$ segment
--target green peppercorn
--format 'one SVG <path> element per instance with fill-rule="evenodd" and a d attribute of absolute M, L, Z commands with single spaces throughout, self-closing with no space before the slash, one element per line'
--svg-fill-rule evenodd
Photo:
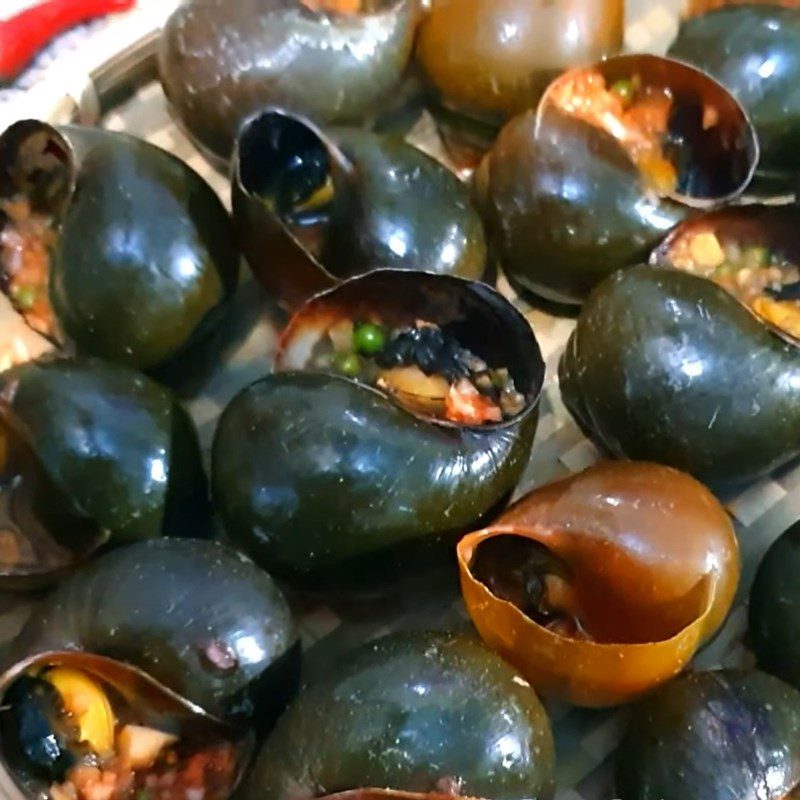
<path fill-rule="evenodd" d="M 27 311 L 33 308 L 38 296 L 38 291 L 36 287 L 28 284 L 16 285 L 11 288 L 11 297 L 19 308 L 23 311 Z"/>
<path fill-rule="evenodd" d="M 497 388 L 502 389 L 506 387 L 510 380 L 510 374 L 508 368 L 499 368 L 491 371 L 491 377 L 493 385 Z"/>
<path fill-rule="evenodd" d="M 632 80 L 624 79 L 620 79 L 613 84 L 611 88 L 611 92 L 618 96 L 621 101 L 627 106 L 633 102 L 635 95 L 635 88 Z"/>
<path fill-rule="evenodd" d="M 739 267 L 730 261 L 726 260 L 714 269 L 713 274 L 718 277 L 735 275 L 739 271 Z"/>
<path fill-rule="evenodd" d="M 334 367 L 342 374 L 349 377 L 357 377 L 361 371 L 361 361 L 356 353 L 338 353 L 334 360 Z"/>
<path fill-rule="evenodd" d="M 759 268 L 768 266 L 772 260 L 770 251 L 766 247 L 758 246 L 751 246 L 745 250 L 743 261 L 746 266 L 752 268 Z"/>
<path fill-rule="evenodd" d="M 380 326 L 372 323 L 357 323 L 354 328 L 353 343 L 356 351 L 361 354 L 370 356 L 378 353 L 385 347 L 387 339 L 384 329 Z"/>

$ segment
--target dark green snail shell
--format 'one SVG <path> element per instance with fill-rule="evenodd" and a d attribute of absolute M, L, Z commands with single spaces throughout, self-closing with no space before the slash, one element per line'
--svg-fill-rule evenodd
<path fill-rule="evenodd" d="M 331 222 L 331 240 L 326 249 L 332 270 L 339 275 L 358 274 L 369 262 L 375 267 L 416 269 L 480 280 L 486 269 L 486 246 L 481 219 L 471 203 L 468 190 L 452 172 L 426 154 L 397 137 L 376 135 L 353 129 L 333 130 L 335 141 L 356 170 L 359 199 L 351 198 L 350 203 L 334 204 Z M 363 264 L 355 265 L 347 262 L 347 253 L 359 253 Z M 358 227 L 346 224 L 354 209 L 361 216 Z M 402 246 L 395 245 L 392 236 L 403 242 Z"/>
<path fill-rule="evenodd" d="M 229 159 L 241 122 L 268 105 L 282 105 L 324 124 L 360 124 L 377 116 L 381 108 L 397 90 L 411 54 L 418 11 L 416 0 L 378 0 L 367 10 L 345 16 L 323 10 L 312 10 L 298 0 L 198 0 L 181 5 L 166 22 L 159 45 L 159 66 L 162 85 L 175 115 L 200 146 L 219 162 Z"/>
<path fill-rule="evenodd" d="M 482 222 L 465 186 L 449 169 L 399 138 L 351 128 L 318 129 L 311 121 L 273 107 L 251 118 L 240 131 L 234 158 L 232 194 L 236 228 L 242 250 L 253 270 L 268 292 L 290 308 L 344 279 L 378 268 L 417 270 L 481 280 L 487 270 L 487 246 Z M 300 216 L 297 209 L 328 177 L 333 185 L 333 198 L 312 223 L 305 222 L 303 236 L 290 222 Z M 317 230 L 314 244 L 309 244 L 307 230 Z"/>
<path fill-rule="evenodd" d="M 757 671 L 720 670 L 681 676 L 655 691 L 636 708 L 616 756 L 617 787 L 615 797 L 626 800 L 785 800 L 800 782 L 800 693 L 778 679 Z"/>
<path fill-rule="evenodd" d="M 504 662 L 475 638 L 453 634 L 418 632 L 391 635 L 359 648 L 331 669 L 324 678 L 304 689 L 268 738 L 244 788 L 244 800 L 284 800 L 370 786 L 418 792 L 442 791 L 442 785 L 456 785 L 463 796 L 512 800 L 549 798 L 552 792 L 554 751 L 549 721 L 534 691 Z"/>
<path fill-rule="evenodd" d="M 675 269 L 640 266 L 618 271 L 594 290 L 585 305 L 559 365 L 562 399 L 580 427 L 600 448 L 612 456 L 654 461 L 686 471 L 714 486 L 742 483 L 768 473 L 800 454 L 800 349 L 779 337 L 723 289 L 705 279 Z"/>
<path fill-rule="evenodd" d="M 800 588 L 797 578 L 800 567 L 800 524 L 795 523 L 771 546 L 759 567 L 751 591 L 749 609 L 749 630 L 750 642 L 758 661 L 759 667 L 796 687 L 800 687 Z"/>
<path fill-rule="evenodd" d="M 678 145 L 668 152 L 679 176 L 675 191 L 663 197 L 647 186 L 643 174 L 621 143 L 604 130 L 564 111 L 551 98 L 558 95 L 558 82 L 571 80 L 571 72 L 555 80 L 538 107 L 513 118 L 501 132 L 475 176 L 475 191 L 487 226 L 490 242 L 506 275 L 515 287 L 554 303 L 580 305 L 594 287 L 616 269 L 642 263 L 670 229 L 691 213 L 691 206 L 721 205 L 741 193 L 750 181 L 759 151 L 753 129 L 737 101 L 721 86 L 695 68 L 658 56 L 638 54 L 612 57 L 594 66 L 609 83 L 639 74 L 645 86 L 669 89 L 673 98 L 668 127 Z M 703 127 L 703 108 L 715 108 L 719 118 L 715 126 Z"/>
<path fill-rule="evenodd" d="M 299 676 L 299 637 L 286 600 L 269 575 L 235 551 L 218 543 L 189 539 L 162 539 L 135 544 L 106 554 L 74 574 L 43 602 L 11 649 L 10 662 L 49 651 L 82 651 L 130 664 L 209 713 L 221 717 L 258 716 L 257 725 L 264 726 L 280 712 L 294 690 Z"/>
<path fill-rule="evenodd" d="M 17 366 L 0 375 L 0 387 L 5 399 L 5 411 L 13 427 L 23 434 L 48 474 L 71 501 L 76 512 L 97 521 L 112 540 L 123 542 L 165 535 L 196 535 L 207 509 L 202 506 L 207 494 L 196 431 L 186 412 L 168 392 L 143 375 L 94 359 L 68 359 L 52 358 Z"/>
<path fill-rule="evenodd" d="M 797 143 L 800 132 L 800 9 L 767 4 L 725 8 L 684 20 L 669 50 L 671 56 L 695 65 L 712 75 L 729 89 L 750 115 L 760 140 L 761 152 L 759 171 L 767 177 L 790 182 L 800 169 L 800 154 Z"/>
<path fill-rule="evenodd" d="M 263 565 L 283 578 L 313 585 L 317 576 L 337 570 L 366 578 L 370 570 L 356 565 L 366 556 L 402 559 L 395 547 L 446 542 L 477 523 L 513 490 L 528 459 L 537 417 L 529 414 L 519 427 L 488 436 L 479 432 L 439 429 L 401 409 L 383 395 L 344 378 L 324 374 L 284 373 L 267 377 L 245 390 L 229 405 L 220 421 L 213 452 L 213 493 L 228 535 Z"/>
<path fill-rule="evenodd" d="M 7 197 L 19 191 L 13 170 L 25 168 L 26 148 L 33 137 L 42 136 L 60 163 L 43 182 L 46 191 L 34 199 L 35 206 L 56 216 L 59 237 L 50 261 L 49 297 L 58 326 L 53 338 L 82 354 L 100 357 L 147 371 L 157 367 L 204 339 L 218 325 L 224 302 L 235 289 L 238 271 L 238 256 L 229 217 L 213 189 L 182 161 L 153 145 L 119 133 L 81 127 L 55 128 L 40 122 L 26 121 L 13 125 L 0 138 L 0 192 Z"/>
<path fill-rule="evenodd" d="M 668 229 L 683 219 L 684 210 L 673 203 L 644 199 L 653 213 L 640 215 L 631 210 L 643 204 L 640 175 L 619 143 L 611 136 L 587 124 L 556 113 L 550 114 L 547 128 L 537 131 L 535 111 L 530 111 L 508 122 L 482 167 L 491 190 L 487 207 L 489 228 L 501 253 L 504 272 L 517 287 L 556 303 L 577 304 L 615 267 L 644 260 Z M 567 197 L 558 190 L 567 168 L 577 190 Z M 597 241 L 604 241 L 601 252 Z"/>
<path fill-rule="evenodd" d="M 224 411 L 217 430 L 212 453 L 212 485 L 214 500 L 228 535 L 273 574 L 320 589 L 325 581 L 342 586 L 376 576 L 379 564 L 387 584 L 418 562 L 405 563 L 411 553 L 450 544 L 456 535 L 475 526 L 512 493 L 527 463 L 536 427 L 544 366 L 533 334 L 526 320 L 502 297 L 484 285 L 449 277 L 402 271 L 379 270 L 345 282 L 312 300 L 295 316 L 285 334 L 277 365 L 286 371 L 265 377 L 240 393 Z M 318 319 L 332 309 L 352 316 L 357 308 L 383 309 L 378 317 L 389 320 L 393 311 L 412 324 L 416 314 L 430 321 L 460 325 L 462 343 L 494 366 L 507 366 L 528 403 L 519 416 L 501 424 L 469 427 L 418 416 L 398 406 L 386 393 L 338 375 L 301 371 L 309 367 L 291 361 L 291 342 L 305 342 Z"/>

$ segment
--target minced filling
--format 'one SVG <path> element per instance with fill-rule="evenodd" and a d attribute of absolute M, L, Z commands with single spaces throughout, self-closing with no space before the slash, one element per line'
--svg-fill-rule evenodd
<path fill-rule="evenodd" d="M 505 366 L 492 367 L 470 350 L 461 346 L 452 333 L 428 321 L 420 320 L 409 326 L 389 328 L 376 319 L 366 320 L 341 319 L 329 329 L 313 353 L 310 366 L 319 369 L 331 369 L 384 390 L 401 405 L 413 411 L 444 420 L 470 425 L 480 425 L 513 419 L 525 409 L 526 397 L 516 389 L 513 377 Z"/>
<path fill-rule="evenodd" d="M 202 739 L 187 726 L 168 719 L 155 725 L 144 719 L 145 714 L 95 677 L 81 670 L 56 666 L 33 671 L 17 679 L 5 694 L 0 707 L 1 730 L 17 739 L 11 746 L 22 754 L 28 769 L 49 785 L 49 800 L 227 800 L 233 789 L 237 773 L 238 755 L 236 745 L 226 741 Z"/>
<path fill-rule="evenodd" d="M 675 242 L 669 251 L 669 261 L 675 267 L 711 279 L 764 319 L 796 338 L 800 338 L 800 268 L 769 248 L 755 244 L 742 244 L 732 241 L 722 241 L 711 227 L 699 229 Z"/>
<path fill-rule="evenodd" d="M 135 770 L 123 759 L 109 760 L 101 766 L 88 764 L 76 766 L 68 772 L 63 782 L 53 784 L 50 789 L 51 800 L 227 800 L 231 790 L 231 777 L 236 765 L 236 755 L 232 744 L 210 746 L 189 756 L 176 749 L 171 749 L 161 755 L 153 765 L 145 770 Z"/>
<path fill-rule="evenodd" d="M 623 145 L 640 171 L 646 186 L 661 195 L 671 194 L 677 189 L 678 177 L 676 168 L 665 154 L 664 147 L 669 135 L 669 120 L 674 101 L 670 90 L 665 87 L 645 86 L 638 74 L 618 80 L 608 87 L 605 77 L 597 70 L 579 70 L 554 85 L 549 98 L 558 108 L 608 132 Z M 707 106 L 704 111 L 703 125 L 706 130 L 718 122 L 718 114 L 713 107 Z"/>
<path fill-rule="evenodd" d="M 53 328 L 53 316 L 48 297 L 48 282 L 50 263 L 50 253 L 57 240 L 57 233 L 49 216 L 34 211 L 26 197 L 20 196 L 0 200 L 0 209 L 8 220 L 0 232 L 0 260 L 9 298 L 17 311 L 23 315 L 27 323 L 35 330 L 45 335 L 50 335 Z"/>

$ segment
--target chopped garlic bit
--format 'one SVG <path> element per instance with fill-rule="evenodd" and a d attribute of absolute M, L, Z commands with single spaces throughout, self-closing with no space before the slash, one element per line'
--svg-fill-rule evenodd
<path fill-rule="evenodd" d="M 57 784 L 53 784 L 49 790 L 51 800 L 77 800 L 77 793 L 71 784 L 61 785 Z"/>
<path fill-rule="evenodd" d="M 693 236 L 690 243 L 690 253 L 693 260 L 698 267 L 708 269 L 712 269 L 721 265 L 725 260 L 725 254 L 715 234 L 710 231 L 699 233 Z"/>
<path fill-rule="evenodd" d="M 178 740 L 176 736 L 154 729 L 130 724 L 124 726 L 118 735 L 117 744 L 118 754 L 121 762 L 131 769 L 136 770 L 149 769 L 167 747 L 174 745 Z"/>

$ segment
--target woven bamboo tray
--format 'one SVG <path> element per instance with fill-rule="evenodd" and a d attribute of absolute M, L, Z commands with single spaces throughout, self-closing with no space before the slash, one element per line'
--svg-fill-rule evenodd
<path fill-rule="evenodd" d="M 181 157 L 208 180 L 227 204 L 229 199 L 228 179 L 212 169 L 170 120 L 163 95 L 156 79 L 154 56 L 157 30 L 140 34 L 122 50 L 80 78 L 70 77 L 71 88 L 61 92 L 35 81 L 30 90 L 48 99 L 48 106 L 39 109 L 38 116 L 60 122 L 77 121 L 137 135 Z M 449 583 L 441 588 L 416 591 L 392 603 L 333 608 L 301 598 L 291 598 L 300 618 L 306 653 L 306 673 L 311 676 L 326 669 L 329 662 L 359 643 L 389 631 L 407 628 L 468 628 L 470 624 L 454 586 Z M 743 639 L 747 622 L 744 604 L 757 563 L 769 545 L 800 515 L 800 466 L 791 466 L 733 496 L 722 498 L 735 522 L 741 546 L 744 567 L 739 599 L 724 629 L 694 662 L 698 668 L 747 665 L 753 662 Z M 574 424 L 560 401 L 556 374 L 559 357 L 575 322 L 531 309 L 515 298 L 537 334 L 547 365 L 547 378 L 532 459 L 521 484 L 519 492 L 591 465 L 599 455 Z M 614 796 L 609 763 L 625 721 L 626 710 L 588 711 L 557 704 L 548 704 L 556 735 L 558 758 L 558 800 L 611 800 Z M 248 336 L 189 405 L 207 449 L 219 413 L 236 392 L 268 371 L 282 317 L 255 284 L 245 279 L 237 297 L 242 316 L 251 322 Z M 662 52 L 676 31 L 680 2 L 629 1 L 626 43 L 628 49 Z M 15 353 L 38 353 L 44 346 L 30 335 L 3 302 L 0 306 L 0 368 Z M 35 599 L 0 594 L 0 651 L 36 606 Z M 437 157 L 444 158 L 432 121 L 423 116 L 409 138 Z M 5 122 L 16 100 L 13 95 L 0 91 L 0 117 Z M 30 97 L 16 105 L 30 116 Z M 42 70 L 44 82 L 54 80 L 46 68 Z"/>

